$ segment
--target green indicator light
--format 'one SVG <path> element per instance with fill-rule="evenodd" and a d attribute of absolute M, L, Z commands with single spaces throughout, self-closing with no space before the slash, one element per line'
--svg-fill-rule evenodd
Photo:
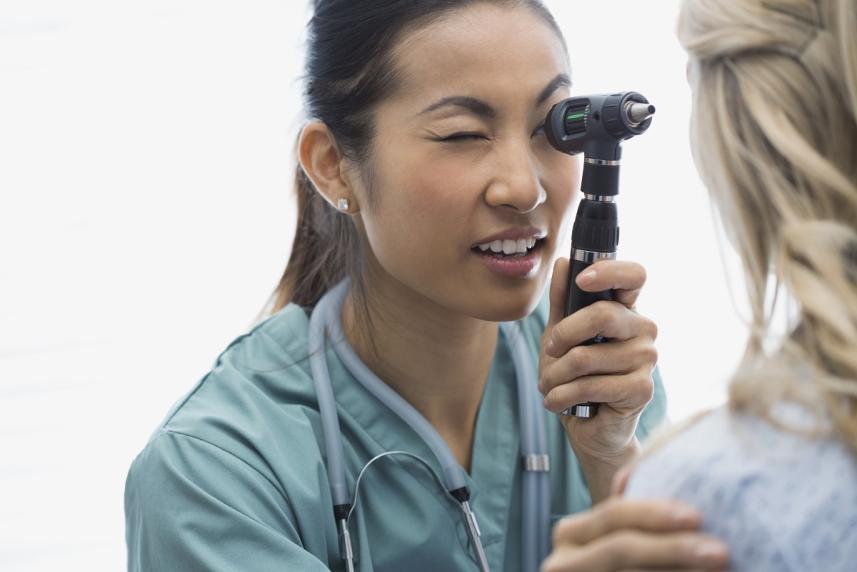
<path fill-rule="evenodd" d="M 570 115 L 565 118 L 568 120 L 579 119 L 585 116 L 585 112 L 581 112 L 576 114 Z"/>

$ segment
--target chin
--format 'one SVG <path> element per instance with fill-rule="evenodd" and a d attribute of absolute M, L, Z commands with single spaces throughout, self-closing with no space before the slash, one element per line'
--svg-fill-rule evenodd
<path fill-rule="evenodd" d="M 519 289 L 497 289 L 497 293 L 486 294 L 473 301 L 473 316 L 482 320 L 496 322 L 515 321 L 526 317 L 534 311 L 539 302 L 541 289 L 536 287 L 538 283 L 534 282 Z"/>

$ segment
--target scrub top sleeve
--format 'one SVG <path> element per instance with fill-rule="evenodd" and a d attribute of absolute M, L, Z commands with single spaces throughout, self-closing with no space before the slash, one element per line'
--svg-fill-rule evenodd
<path fill-rule="evenodd" d="M 126 536 L 129 572 L 164 570 L 253 570 L 258 572 L 296 570 L 311 572 L 328 570 L 324 563 L 303 548 L 291 509 L 282 491 L 263 474 L 246 462 L 226 450 L 196 437 L 161 429 L 131 465 L 125 488 Z"/>

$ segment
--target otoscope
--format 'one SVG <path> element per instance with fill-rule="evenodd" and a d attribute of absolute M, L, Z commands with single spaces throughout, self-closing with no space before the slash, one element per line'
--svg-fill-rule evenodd
<path fill-rule="evenodd" d="M 615 259 L 619 238 L 618 216 L 615 199 L 619 191 L 619 174 L 622 142 L 644 132 L 649 128 L 655 109 L 643 95 L 630 91 L 607 95 L 591 95 L 569 98 L 553 106 L 546 118 L 545 131 L 548 141 L 558 150 L 572 155 L 584 152 L 584 161 L 581 188 L 584 197 L 580 202 L 573 227 L 569 276 L 564 317 L 600 300 L 613 300 L 612 289 L 594 293 L 582 291 L 576 284 L 576 276 L 599 259 Z M 593 418 L 598 412 L 598 403 L 583 403 L 564 409 L 561 414 L 582 418 Z M 599 334 L 581 345 L 592 345 L 606 340 Z"/>

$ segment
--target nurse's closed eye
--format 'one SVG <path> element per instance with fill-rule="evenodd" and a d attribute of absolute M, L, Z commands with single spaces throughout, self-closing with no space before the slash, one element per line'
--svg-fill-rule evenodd
<path fill-rule="evenodd" d="M 488 139 L 485 135 L 478 133 L 457 133 L 443 138 L 437 139 L 437 141 L 448 142 L 446 141 L 452 142 L 473 140 Z"/>
<path fill-rule="evenodd" d="M 443 138 L 435 139 L 438 141 L 444 142 L 448 141 L 450 142 L 474 140 L 479 140 L 481 139 L 488 140 L 488 137 L 479 133 L 456 133 L 454 134 Z M 544 134 L 544 124 L 542 124 L 531 134 L 535 137 Z"/>

